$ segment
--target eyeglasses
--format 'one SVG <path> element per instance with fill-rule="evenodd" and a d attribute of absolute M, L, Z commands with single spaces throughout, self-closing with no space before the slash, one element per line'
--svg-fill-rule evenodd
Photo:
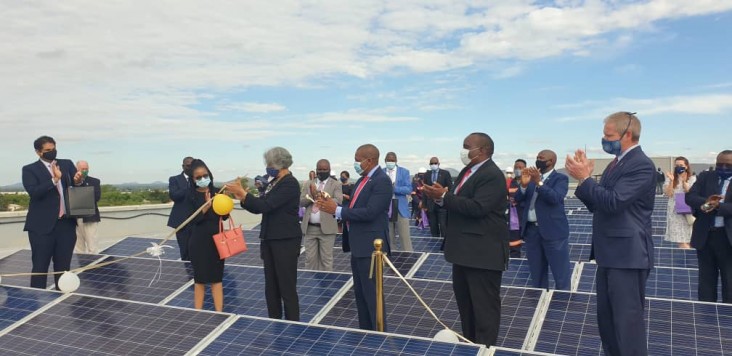
<path fill-rule="evenodd" d="M 209 176 L 207 173 L 206 175 L 198 176 L 199 177 L 194 177 L 195 180 L 200 180 L 205 178 L 209 178 Z"/>

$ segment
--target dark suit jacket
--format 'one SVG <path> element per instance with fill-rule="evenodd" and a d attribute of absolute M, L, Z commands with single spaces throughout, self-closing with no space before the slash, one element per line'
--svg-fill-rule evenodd
<path fill-rule="evenodd" d="M 599 267 L 636 269 L 648 269 L 653 267 L 653 249 L 651 215 L 654 207 L 656 184 L 655 164 L 645 155 L 640 146 L 631 150 L 612 170 L 605 169 L 599 184 L 592 179 L 586 179 L 576 190 L 575 194 L 593 214 L 593 230 L 591 259 L 594 257 Z"/>
<path fill-rule="evenodd" d="M 569 226 L 564 207 L 564 199 L 568 191 L 568 177 L 554 170 L 544 181 L 543 186 L 539 188 L 531 181 L 527 187 L 526 191 L 522 194 L 520 187 L 513 198 L 518 202 L 522 203 L 524 207 L 521 220 L 520 218 L 522 237 L 525 231 L 530 204 L 534 194 L 538 194 L 535 204 L 535 210 L 539 230 L 543 238 L 549 240 L 569 239 Z"/>
<path fill-rule="evenodd" d="M 696 183 L 691 187 L 690 191 L 686 194 L 685 201 L 691 207 L 696 218 L 693 228 L 691 240 L 691 245 L 695 248 L 700 250 L 704 248 L 707 241 L 709 230 L 713 225 L 715 217 L 720 216 L 724 216 L 724 224 L 728 239 L 732 245 L 732 190 L 728 189 L 725 195 L 724 202 L 720 204 L 719 208 L 709 213 L 705 213 L 701 211 L 701 205 L 705 203 L 708 197 L 715 194 L 719 194 L 719 178 L 715 171 L 704 171 L 697 176 Z"/>
<path fill-rule="evenodd" d="M 450 263 L 473 268 L 500 271 L 504 271 L 507 267 L 509 254 L 508 249 L 509 232 L 505 215 L 507 191 L 504 175 L 492 160 L 488 160 L 466 181 L 456 195 L 453 189 L 444 196 L 443 206 L 447 211 L 447 224 L 444 249 L 445 259 Z M 464 167 L 455 181 L 460 182 L 469 167 Z"/>
<path fill-rule="evenodd" d="M 447 187 L 449 191 L 452 191 L 452 178 L 449 172 L 443 169 L 438 169 L 438 176 L 436 181 L 432 181 L 432 171 L 430 170 L 424 174 L 423 183 L 427 185 L 431 185 L 435 183 L 438 183 L 444 187 Z M 423 207 L 429 210 L 433 210 L 435 207 L 434 201 L 425 195 L 423 198 Z"/>
<path fill-rule="evenodd" d="M 60 199 L 56 185 L 53 183 L 51 174 L 43 162 L 39 160 L 22 168 L 22 182 L 25 189 L 28 193 L 30 197 L 30 201 L 24 230 L 41 234 L 47 234 L 52 231 L 58 219 Z M 67 199 L 67 189 L 69 185 L 73 185 L 73 178 L 77 171 L 72 161 L 65 159 L 57 159 L 56 161 L 63 175 L 61 179 L 65 199 Z"/>
<path fill-rule="evenodd" d="M 362 189 L 353 207 L 343 206 L 341 212 L 341 219 L 347 223 L 348 231 L 344 235 L 344 248 L 350 248 L 353 257 L 370 257 L 374 250 L 373 241 L 378 238 L 384 241 L 382 251 L 389 253 L 388 234 L 388 211 L 393 193 L 391 178 L 378 166 Z M 364 177 L 360 177 L 354 186 L 354 195 Z"/>
<path fill-rule="evenodd" d="M 98 207 L 98 203 L 101 197 L 101 193 L 100 180 L 91 176 L 87 176 L 84 180 L 79 186 L 94 186 L 95 202 L 95 215 L 89 216 L 83 218 L 83 222 L 97 222 L 101 221 Z"/>
<path fill-rule="evenodd" d="M 260 235 L 260 239 L 273 240 L 275 239 L 302 238 L 302 233 L 300 225 L 298 212 L 299 208 L 300 186 L 298 181 L 290 173 L 280 179 L 278 182 L 272 181 L 270 185 L 274 184 L 269 192 L 263 197 L 256 197 L 252 195 L 248 195 L 241 204 L 242 208 L 254 214 L 262 214 L 262 218 Z"/>
<path fill-rule="evenodd" d="M 168 221 L 167 226 L 174 228 L 176 228 L 188 218 L 196 209 L 192 209 L 192 204 L 187 203 L 186 198 L 190 189 L 190 182 L 186 179 L 184 174 L 182 173 L 175 176 L 171 176 L 169 179 L 169 197 L 174 203 Z"/>

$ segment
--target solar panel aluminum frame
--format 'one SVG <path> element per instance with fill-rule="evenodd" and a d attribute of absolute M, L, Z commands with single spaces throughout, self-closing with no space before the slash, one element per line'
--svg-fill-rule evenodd
<path fill-rule="evenodd" d="M 322 320 L 331 310 L 345 295 L 353 286 L 353 277 L 347 281 L 329 301 L 329 302 L 325 304 L 321 310 L 312 318 L 308 324 L 319 325 Z"/>
<path fill-rule="evenodd" d="M 415 262 L 413 266 L 410 270 L 404 277 L 408 279 L 411 279 L 421 267 L 430 255 L 438 255 L 440 254 L 432 253 L 422 253 L 422 256 Z"/>
<path fill-rule="evenodd" d="M 552 290 L 542 290 L 542 294 L 540 298 L 527 333 L 525 340 L 522 346 L 522 350 L 526 350 L 533 351 L 535 345 L 537 341 L 554 291 Z"/>
<path fill-rule="evenodd" d="M 575 267 L 573 271 L 573 273 L 571 277 L 571 287 L 570 291 L 573 292 L 577 292 L 581 278 L 585 263 L 595 263 L 593 262 L 573 262 L 575 263 Z"/>

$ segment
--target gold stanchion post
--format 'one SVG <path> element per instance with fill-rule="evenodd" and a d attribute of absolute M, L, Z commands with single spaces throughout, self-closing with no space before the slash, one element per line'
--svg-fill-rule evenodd
<path fill-rule="evenodd" d="M 384 331 L 384 311 L 383 288 L 383 254 L 382 249 L 383 243 L 383 239 L 377 239 L 373 241 L 375 250 L 373 253 L 374 274 L 376 290 L 376 330 L 382 332 Z"/>

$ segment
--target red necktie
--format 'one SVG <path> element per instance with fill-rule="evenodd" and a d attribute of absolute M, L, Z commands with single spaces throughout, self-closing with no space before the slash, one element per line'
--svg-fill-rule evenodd
<path fill-rule="evenodd" d="M 471 174 L 472 173 L 472 169 L 468 169 L 464 175 L 463 178 L 459 184 L 456 188 L 454 192 L 455 196 L 459 191 L 462 186 Z"/>
<path fill-rule="evenodd" d="M 369 179 L 369 178 L 367 175 L 360 183 L 357 188 L 352 198 L 350 203 L 349 208 L 352 208 L 354 205 L 359 195 L 365 184 Z"/>

